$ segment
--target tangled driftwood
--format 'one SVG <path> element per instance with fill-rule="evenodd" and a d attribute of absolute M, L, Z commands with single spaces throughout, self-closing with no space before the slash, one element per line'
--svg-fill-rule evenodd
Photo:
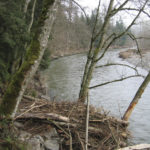
<path fill-rule="evenodd" d="M 62 150 L 71 150 L 69 149 L 78 150 L 85 150 L 85 128 L 86 110 L 86 106 L 83 104 L 72 102 L 61 101 L 61 102 L 48 101 L 43 99 L 36 99 L 32 97 L 28 96 L 24 96 L 24 97 L 19 107 L 19 111 L 15 118 L 17 121 L 24 122 L 24 130 L 29 130 L 34 133 L 38 133 L 40 127 L 40 132 L 42 132 L 42 125 L 45 131 L 46 126 L 44 124 L 50 125 L 56 128 L 59 135 L 62 140 L 60 144 Z M 109 116 L 105 112 L 101 110 L 97 111 L 94 107 L 90 106 L 89 113 L 89 124 L 88 135 L 89 133 L 88 149 L 95 150 L 107 150 L 112 149 L 119 148 L 126 145 L 126 142 L 128 134 L 126 128 L 129 123 Z M 33 126 L 38 124 L 39 128 L 33 128 L 30 130 L 31 126 Z"/>

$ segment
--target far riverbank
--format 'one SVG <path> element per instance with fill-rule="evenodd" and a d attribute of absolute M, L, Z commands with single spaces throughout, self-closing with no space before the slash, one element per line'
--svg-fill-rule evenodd
<path fill-rule="evenodd" d="M 134 65 L 135 66 L 140 67 L 148 71 L 149 71 L 150 65 L 150 51 L 146 50 L 141 50 L 141 54 L 135 49 L 129 49 L 125 51 L 119 53 L 119 57 L 126 60 L 128 62 Z"/>

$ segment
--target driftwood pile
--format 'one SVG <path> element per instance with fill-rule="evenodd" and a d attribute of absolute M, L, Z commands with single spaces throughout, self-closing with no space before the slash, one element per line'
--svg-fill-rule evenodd
<path fill-rule="evenodd" d="M 42 133 L 42 131 L 48 130 L 49 126 L 55 127 L 61 139 L 60 148 L 62 150 L 71 150 L 69 149 L 78 150 L 85 150 L 85 131 L 86 105 L 74 102 L 62 101 L 61 102 L 49 101 L 42 99 L 36 99 L 25 95 L 19 107 L 19 110 L 16 116 L 16 120 L 24 123 L 24 129 L 27 130 L 33 134 L 37 134 Z M 98 110 L 91 106 L 90 105 L 89 128 L 89 133 L 88 150 L 109 150 L 118 148 L 126 146 L 127 139 L 128 133 L 126 129 L 128 125 L 126 121 L 119 120 L 113 117 L 110 117 L 103 111 Z"/>

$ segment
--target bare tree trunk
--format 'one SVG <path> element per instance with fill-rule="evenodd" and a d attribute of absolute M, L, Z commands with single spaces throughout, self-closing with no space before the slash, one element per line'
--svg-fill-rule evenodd
<path fill-rule="evenodd" d="M 140 99 L 142 95 L 144 92 L 144 91 L 148 85 L 150 81 L 150 72 L 149 72 L 145 79 L 139 88 L 134 97 L 128 108 L 125 113 L 122 119 L 126 121 L 128 120 L 133 110 Z"/>
<path fill-rule="evenodd" d="M 28 27 L 28 32 L 29 34 L 34 20 L 34 16 L 36 3 L 37 0 L 34 0 L 33 6 L 32 9 L 31 19 L 30 23 Z"/>
<path fill-rule="evenodd" d="M 91 48 L 90 49 L 88 55 L 86 64 L 82 81 L 81 86 L 80 92 L 79 95 L 79 101 L 84 103 L 89 87 L 92 77 L 93 71 L 95 68 L 96 63 L 101 59 L 102 59 L 105 54 L 112 43 L 127 33 L 132 26 L 143 11 L 145 7 L 148 2 L 148 0 L 145 0 L 145 1 L 142 7 L 138 11 L 137 15 L 136 16 L 132 21 L 130 25 L 126 28 L 126 30 L 122 32 L 117 34 L 115 33 L 111 34 L 109 37 L 105 38 L 109 23 L 111 18 L 124 8 L 123 7 L 130 1 L 128 0 L 124 1 L 118 8 L 113 8 L 113 6 L 114 0 L 110 0 L 109 6 L 105 17 L 104 20 L 103 24 L 101 28 L 95 36 L 92 35 L 91 42 L 91 47 L 93 46 L 92 45 L 97 38 L 98 37 L 100 37 L 100 40 L 96 49 L 92 52 L 92 48 Z M 101 49 L 104 49 L 104 52 L 100 55 L 102 56 L 98 57 L 99 52 L 103 50 Z M 97 13 L 99 13 L 98 10 Z M 95 25 L 96 27 L 96 24 Z"/>
<path fill-rule="evenodd" d="M 88 90 L 89 85 L 92 77 L 93 71 L 95 67 L 96 63 L 96 61 L 98 57 L 99 52 L 103 49 L 102 48 L 104 41 L 104 37 L 106 33 L 107 28 L 111 17 L 110 16 L 110 12 L 112 11 L 114 0 L 111 0 L 109 6 L 107 13 L 107 14 L 104 20 L 105 20 L 103 24 L 103 26 L 101 30 L 102 31 L 101 33 L 101 37 L 98 47 L 94 50 L 93 55 L 91 58 L 91 53 L 89 53 L 89 58 L 88 56 L 87 61 L 84 73 L 82 82 L 79 96 L 79 101 L 84 103 L 85 101 L 85 100 Z"/>
<path fill-rule="evenodd" d="M 18 106 L 21 100 L 25 90 L 30 80 L 35 73 L 39 65 L 47 45 L 49 37 L 55 18 L 56 10 L 57 12 L 58 2 L 60 0 L 53 0 L 49 1 L 45 0 L 44 2 L 43 11 L 40 18 L 39 19 L 38 27 L 34 37 L 32 41 L 25 57 L 25 60 L 17 73 L 16 73 L 6 91 L 1 103 L 0 108 L 0 115 L 3 116 L 9 116 L 14 117 L 16 113 Z"/>

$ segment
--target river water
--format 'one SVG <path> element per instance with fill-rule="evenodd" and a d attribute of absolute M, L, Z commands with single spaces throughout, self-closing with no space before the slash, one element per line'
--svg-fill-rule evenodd
<path fill-rule="evenodd" d="M 74 56 L 64 57 L 60 58 L 51 62 L 50 68 L 46 71 L 47 77 L 49 90 L 49 94 L 51 99 L 64 100 L 77 100 L 79 91 L 84 68 L 86 60 L 86 55 L 84 54 L 72 55 Z M 143 80 L 140 76 L 135 78 L 131 78 L 123 81 L 110 84 L 90 90 L 90 100 L 91 104 L 98 108 L 102 107 L 110 113 L 108 114 L 121 118 L 135 94 Z M 150 84 L 145 91 L 143 95 L 132 114 L 130 120 L 129 130 L 131 131 L 132 137 L 131 142 L 136 144 L 141 143 L 150 143 L 150 88 Z M 120 66 L 111 66 L 103 68 L 98 68 L 94 71 L 93 78 L 91 82 L 91 86 L 110 81 L 131 75 L 135 75 L 135 71 L 129 68 Z M 99 63 L 98 66 L 107 63 L 123 63 L 132 66 L 134 65 L 128 63 L 128 62 L 124 61 L 118 57 L 119 50 L 110 50 L 105 56 Z M 148 71 L 138 68 L 139 72 L 144 75 L 146 75 Z"/>

